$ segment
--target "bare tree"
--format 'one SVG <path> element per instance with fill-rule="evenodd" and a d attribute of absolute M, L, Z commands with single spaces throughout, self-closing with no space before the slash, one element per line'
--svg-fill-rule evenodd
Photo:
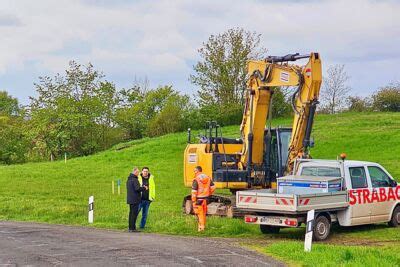
<path fill-rule="evenodd" d="M 351 89 L 347 84 L 350 77 L 347 74 L 344 68 L 345 66 L 342 64 L 337 64 L 329 67 L 327 71 L 327 75 L 323 78 L 323 84 L 321 93 L 322 107 L 327 111 L 332 114 L 333 114 L 341 110 L 345 107 L 347 98 L 349 93 Z"/>
<path fill-rule="evenodd" d="M 138 77 L 135 73 L 134 77 L 133 88 L 140 88 L 140 89 L 145 95 L 150 89 L 150 82 L 146 74 L 144 77 Z"/>

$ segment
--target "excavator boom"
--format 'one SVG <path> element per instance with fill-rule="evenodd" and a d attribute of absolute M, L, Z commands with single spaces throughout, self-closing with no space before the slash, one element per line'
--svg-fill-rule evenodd
<path fill-rule="evenodd" d="M 318 102 L 319 91 L 321 83 L 321 62 L 317 53 L 312 53 L 308 56 L 302 56 L 295 54 L 279 57 L 269 57 L 263 61 L 248 61 L 248 73 L 250 74 L 247 85 L 248 87 L 242 123 L 241 128 L 242 138 L 244 142 L 241 154 L 240 165 L 241 169 L 247 169 L 250 176 L 252 171 L 264 162 L 264 135 L 265 125 L 269 115 L 272 104 L 273 93 L 275 87 L 285 86 L 296 87 L 295 91 L 292 98 L 292 103 L 294 111 L 294 118 L 292 135 L 289 147 L 289 152 L 287 168 L 287 172 L 291 171 L 295 158 L 306 156 L 307 150 L 310 144 L 310 135 L 316 106 Z M 294 61 L 305 57 L 309 58 L 309 62 L 303 67 L 286 63 L 283 61 Z"/>

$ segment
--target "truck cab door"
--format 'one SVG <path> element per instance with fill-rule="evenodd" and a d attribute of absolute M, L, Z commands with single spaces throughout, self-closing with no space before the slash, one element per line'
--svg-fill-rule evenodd
<path fill-rule="evenodd" d="M 391 212 L 394 206 L 397 202 L 396 195 L 396 184 L 392 178 L 381 168 L 378 166 L 368 166 L 367 168 L 369 177 L 371 181 L 372 187 L 372 194 L 371 201 L 373 202 L 371 218 L 371 223 L 386 222 L 390 220 Z"/>
<path fill-rule="evenodd" d="M 350 184 L 348 184 L 349 192 L 350 204 L 349 208 L 350 218 L 351 222 L 350 225 L 354 225 L 367 224 L 371 222 L 372 204 L 368 201 L 369 197 L 372 193 L 372 190 L 370 182 L 368 178 L 366 168 L 363 166 L 356 166 L 354 167 L 349 167 L 347 170 L 347 175 L 350 179 Z"/>

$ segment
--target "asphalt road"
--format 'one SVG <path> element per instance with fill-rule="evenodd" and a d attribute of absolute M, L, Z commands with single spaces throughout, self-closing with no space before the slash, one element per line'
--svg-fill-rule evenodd
<path fill-rule="evenodd" d="M 0 222 L 0 266 L 127 266 L 137 265 L 154 266 L 189 266 L 193 265 L 222 266 L 277 266 L 282 264 L 272 259 L 232 244 L 225 239 L 199 238 L 185 237 L 140 233 L 129 233 L 91 228 L 16 222 Z"/>

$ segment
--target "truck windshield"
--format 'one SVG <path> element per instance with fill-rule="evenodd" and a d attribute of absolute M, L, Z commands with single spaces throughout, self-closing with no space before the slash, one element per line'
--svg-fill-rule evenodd
<path fill-rule="evenodd" d="M 340 169 L 339 168 L 331 167 L 313 167 L 309 166 L 311 167 L 303 167 L 302 170 L 301 175 L 316 176 L 335 177 L 341 177 Z"/>

